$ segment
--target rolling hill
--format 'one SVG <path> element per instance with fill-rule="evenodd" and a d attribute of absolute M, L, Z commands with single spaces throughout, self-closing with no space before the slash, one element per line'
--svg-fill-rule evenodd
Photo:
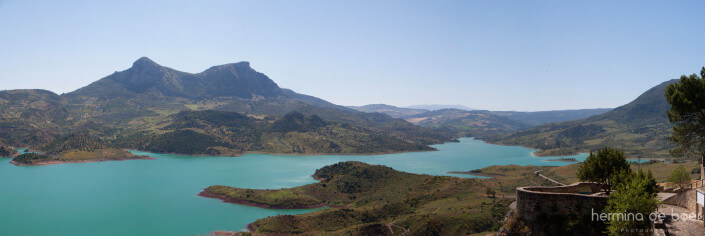
<path fill-rule="evenodd" d="M 530 125 L 490 113 L 486 111 L 471 111 L 455 109 L 442 109 L 405 117 L 403 118 L 412 123 L 426 127 L 430 127 L 440 131 L 454 134 L 460 137 L 470 137 L 483 138 L 496 135 L 507 134 L 531 127 Z"/>
<path fill-rule="evenodd" d="M 483 180 L 464 178 L 412 174 L 398 171 L 385 166 L 371 165 L 359 162 L 342 162 L 317 169 L 313 176 L 322 181 L 294 188 L 265 190 L 235 188 L 221 185 L 209 186 L 199 196 L 217 198 L 229 202 L 268 208 L 314 208 L 324 206 L 331 206 L 329 208 L 298 215 L 279 215 L 261 219 L 249 224 L 248 228 L 253 234 L 280 235 L 300 234 L 306 235 L 405 235 L 410 232 L 414 235 L 471 235 L 499 228 L 511 201 L 506 199 L 492 199 L 483 195 L 488 187 L 496 188 L 495 180 Z M 517 181 L 509 178 L 503 178 L 503 182 L 511 187 Z M 520 179 L 534 179 L 533 174 Z"/>
<path fill-rule="evenodd" d="M 462 105 L 457 105 L 433 104 L 423 104 L 421 105 L 413 105 L 405 107 L 403 108 L 418 109 L 422 109 L 432 111 L 444 109 L 455 109 L 471 111 L 476 109 L 472 108 Z"/>
<path fill-rule="evenodd" d="M 176 153 L 196 155 L 236 155 L 246 152 L 256 152 L 298 154 L 365 154 L 410 151 L 429 151 L 434 149 L 422 144 L 399 139 L 349 125 L 326 121 L 316 115 L 307 116 L 298 112 L 292 112 L 282 117 L 268 116 L 257 118 L 234 112 L 209 110 L 205 111 L 182 111 L 173 115 L 156 129 L 152 127 L 116 139 L 118 146 L 161 153 Z"/>
<path fill-rule="evenodd" d="M 565 154 L 573 154 L 577 152 L 588 152 L 606 146 L 622 149 L 631 157 L 669 157 L 668 150 L 673 148 L 667 138 L 671 131 L 671 126 L 665 113 L 670 107 L 664 97 L 665 90 L 668 85 L 676 82 L 679 80 L 670 80 L 654 87 L 643 93 L 632 102 L 600 115 L 593 116 L 583 119 L 542 125 L 505 136 L 493 137 L 486 140 L 492 143 L 511 145 L 521 145 L 541 150 L 538 154 L 548 155 Z"/>
<path fill-rule="evenodd" d="M 588 109 L 566 110 L 541 111 L 529 112 L 505 111 L 490 111 L 490 113 L 525 123 L 533 126 L 550 123 L 566 121 L 580 119 L 605 113 L 611 110 L 611 108 L 599 108 L 595 109 Z"/>
<path fill-rule="evenodd" d="M 534 112 L 500 111 L 493 111 L 462 109 L 452 109 L 452 108 L 428 110 L 405 108 L 382 104 L 373 104 L 357 107 L 349 107 L 359 111 L 371 113 L 383 113 L 393 117 L 402 118 L 414 124 L 431 128 L 460 137 L 470 136 L 478 138 L 482 138 L 506 134 L 543 124 L 584 118 L 603 113 L 612 109 L 593 109 L 571 110 L 542 111 Z"/>
<path fill-rule="evenodd" d="M 394 118 L 401 118 L 415 115 L 431 111 L 424 109 L 404 108 L 383 104 L 368 104 L 370 105 L 358 106 L 350 106 L 348 107 L 362 112 L 371 113 L 381 113 L 386 114 Z"/>

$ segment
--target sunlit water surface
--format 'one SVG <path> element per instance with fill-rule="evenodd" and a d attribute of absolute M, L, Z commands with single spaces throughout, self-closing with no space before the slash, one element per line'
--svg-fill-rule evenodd
<path fill-rule="evenodd" d="M 212 185 L 225 185 L 244 188 L 274 189 L 298 186 L 316 182 L 311 176 L 317 168 L 343 161 L 358 161 L 389 166 L 395 169 L 412 173 L 466 177 L 473 176 L 448 174 L 447 171 L 466 171 L 494 165 L 567 165 L 571 162 L 545 161 L 556 157 L 536 157 L 531 154 L 533 150 L 520 147 L 493 145 L 467 138 L 458 143 L 448 143 L 434 146 L 440 151 L 406 153 L 383 155 L 332 155 L 298 156 L 250 154 L 239 157 L 202 157 L 182 156 L 131 151 L 137 155 L 155 156 L 156 160 L 136 160 L 24 167 L 15 166 L 9 163 L 10 159 L 0 159 L 0 235 L 205 235 L 218 230 L 244 230 L 248 224 L 258 219 L 281 214 L 297 214 L 309 212 L 314 210 L 275 210 L 225 203 L 219 200 L 196 196 L 205 188 Z M 572 156 L 578 160 L 585 160 L 586 154 Z"/>

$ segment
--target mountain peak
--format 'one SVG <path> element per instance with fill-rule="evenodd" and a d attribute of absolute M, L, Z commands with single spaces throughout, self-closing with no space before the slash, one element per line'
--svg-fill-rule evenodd
<path fill-rule="evenodd" d="M 141 57 L 133 63 L 133 67 L 162 67 L 147 57 Z"/>
<path fill-rule="evenodd" d="M 225 70 L 232 70 L 237 68 L 240 69 L 244 69 L 248 70 L 253 68 L 250 67 L 250 63 L 246 61 L 241 61 L 241 62 L 226 64 L 214 66 L 211 67 L 205 71 L 204 72 L 212 71 Z"/>

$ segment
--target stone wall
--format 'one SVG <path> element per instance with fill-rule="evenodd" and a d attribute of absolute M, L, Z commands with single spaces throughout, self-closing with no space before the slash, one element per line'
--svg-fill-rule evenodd
<path fill-rule="evenodd" d="M 698 206 L 696 202 L 696 189 L 691 189 L 686 191 L 681 192 L 663 201 L 663 204 L 673 205 L 685 208 L 689 210 L 690 212 L 698 214 L 698 217 L 702 217 L 705 215 L 701 209 L 698 209 Z"/>
<path fill-rule="evenodd" d="M 607 203 L 607 197 L 598 193 L 601 187 L 598 183 L 576 183 L 571 185 L 554 187 L 523 187 L 517 188 L 517 210 L 520 217 L 527 222 L 533 222 L 539 215 L 550 216 L 576 214 L 589 217 L 594 212 L 599 214 Z"/>

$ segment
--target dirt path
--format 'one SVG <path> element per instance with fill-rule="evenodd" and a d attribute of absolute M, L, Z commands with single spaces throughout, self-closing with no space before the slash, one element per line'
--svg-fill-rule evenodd
<path fill-rule="evenodd" d="M 686 215 L 692 213 L 684 208 L 676 206 L 668 205 L 663 205 L 659 210 L 659 212 L 665 214 L 666 218 L 664 221 L 665 227 L 666 225 L 665 235 L 684 236 L 700 236 L 705 235 L 705 227 L 703 221 L 699 220 L 689 219 L 677 219 L 673 218 L 673 215 L 681 216 Z"/>
<path fill-rule="evenodd" d="M 394 234 L 394 227 L 396 227 L 400 229 L 401 231 L 400 235 L 402 236 L 409 235 L 410 232 L 408 228 L 407 230 L 406 228 L 393 224 L 396 222 L 394 221 L 388 224 L 387 225 L 387 226 L 389 230 L 392 235 Z"/>
<path fill-rule="evenodd" d="M 565 186 L 565 184 L 559 182 L 543 175 L 539 173 L 543 171 L 544 170 L 537 170 L 539 171 L 535 171 L 534 174 L 547 180 L 551 182 L 560 186 Z"/>

